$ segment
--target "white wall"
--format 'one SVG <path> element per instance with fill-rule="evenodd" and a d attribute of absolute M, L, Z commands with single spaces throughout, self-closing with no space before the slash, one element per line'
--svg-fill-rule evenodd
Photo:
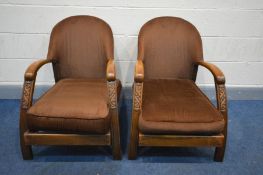
<path fill-rule="evenodd" d="M 196 26 L 202 35 L 205 59 L 218 65 L 225 73 L 228 85 L 241 86 L 263 86 L 263 0 L 173 0 L 73 0 L 0 0 L 0 85 L 22 84 L 23 78 L 23 74 L 27 66 L 33 61 L 40 58 L 45 58 L 49 40 L 49 35 L 52 28 L 57 22 L 69 16 L 76 15 L 93 15 L 103 19 L 111 25 L 114 34 L 115 42 L 115 57 L 117 61 L 118 75 L 124 85 L 131 85 L 133 78 L 133 71 L 137 53 L 137 35 L 140 28 L 146 21 L 158 16 L 177 16 L 188 20 Z M 53 80 L 53 76 L 51 66 L 45 66 L 40 72 L 38 76 L 38 84 L 50 84 Z M 206 85 L 214 83 L 212 77 L 203 68 L 198 75 L 198 83 Z"/>

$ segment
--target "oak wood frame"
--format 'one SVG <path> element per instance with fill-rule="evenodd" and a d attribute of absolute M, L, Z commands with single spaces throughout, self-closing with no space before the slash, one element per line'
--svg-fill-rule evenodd
<path fill-rule="evenodd" d="M 41 59 L 31 64 L 25 72 L 24 81 L 20 110 L 20 143 L 22 155 L 24 160 L 28 160 L 33 159 L 32 149 L 32 145 L 100 145 L 111 146 L 112 148 L 113 159 L 120 160 L 121 158 L 120 136 L 119 125 L 117 89 L 117 85 L 116 78 L 115 67 L 113 59 L 108 59 L 107 66 L 106 74 L 108 94 L 108 102 L 110 110 L 111 121 L 110 132 L 104 135 L 99 135 L 94 134 L 90 135 L 85 134 L 61 134 L 49 132 L 44 133 L 42 132 L 33 132 L 28 129 L 26 120 L 27 114 L 28 109 L 32 106 L 32 102 L 37 72 L 40 68 L 42 66 L 48 63 L 52 63 L 52 59 Z"/>
<path fill-rule="evenodd" d="M 198 70 L 198 66 L 202 66 L 208 69 L 212 73 L 214 77 L 216 93 L 217 105 L 217 110 L 220 111 L 224 118 L 225 126 L 223 132 L 217 135 L 208 136 L 186 135 L 149 135 L 141 133 L 138 128 L 138 122 L 142 109 L 143 84 L 144 78 L 144 67 L 142 59 L 138 59 L 135 68 L 135 73 L 133 91 L 133 101 L 132 118 L 131 127 L 129 148 L 128 157 L 131 160 L 136 159 L 137 155 L 137 151 L 138 147 L 149 146 L 153 147 L 157 146 L 168 147 L 215 147 L 214 161 L 223 162 L 226 145 L 227 135 L 227 125 L 228 121 L 227 110 L 227 99 L 225 85 L 225 79 L 224 75 L 220 69 L 214 65 L 210 63 L 203 61 L 195 61 L 194 66 L 196 71 Z M 195 79 L 195 77 L 192 78 Z"/>

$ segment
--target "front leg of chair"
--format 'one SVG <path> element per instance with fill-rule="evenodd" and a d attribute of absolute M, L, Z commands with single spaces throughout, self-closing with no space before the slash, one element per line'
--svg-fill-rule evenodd
<path fill-rule="evenodd" d="M 28 129 L 26 121 L 26 115 L 27 111 L 32 104 L 32 98 L 34 89 L 34 85 L 35 81 L 33 80 L 31 81 L 25 81 L 24 84 L 23 88 L 21 104 L 20 111 L 20 143 L 22 155 L 24 160 L 29 160 L 33 159 L 32 149 L 30 145 L 26 145 L 24 137 L 24 134 Z"/>
<path fill-rule="evenodd" d="M 109 81 L 111 82 L 107 82 L 108 90 L 109 103 L 110 107 L 111 123 L 111 134 L 112 148 L 113 158 L 116 160 L 121 160 L 121 155 L 120 136 L 120 131 L 118 111 L 117 92 L 117 85 L 116 81 Z"/>
<path fill-rule="evenodd" d="M 133 109 L 132 114 L 132 119 L 130 138 L 128 157 L 129 160 L 135 160 L 137 157 L 138 141 L 139 134 L 138 131 L 138 123 L 139 115 L 139 111 L 134 111 Z"/>
<path fill-rule="evenodd" d="M 142 101 L 143 83 L 135 83 L 133 89 L 133 104 L 132 117 L 132 121 L 130 135 L 129 151 L 128 156 L 129 159 L 132 160 L 136 159 L 137 155 L 138 143 L 139 133 L 138 128 L 138 124 L 139 116 L 141 112 Z"/>
<path fill-rule="evenodd" d="M 224 158 L 225 151 L 227 138 L 227 127 L 228 123 L 227 108 L 227 99 L 225 85 L 223 84 L 216 84 L 217 103 L 217 107 L 218 109 L 222 114 L 224 118 L 225 123 L 225 127 L 223 132 L 224 136 L 224 142 L 222 147 L 216 147 L 214 156 L 214 160 L 220 162 L 222 162 Z"/>

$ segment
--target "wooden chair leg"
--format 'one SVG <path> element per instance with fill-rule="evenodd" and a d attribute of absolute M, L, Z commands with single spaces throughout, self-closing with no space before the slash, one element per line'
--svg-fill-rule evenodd
<path fill-rule="evenodd" d="M 223 162 L 224 158 L 225 151 L 225 147 L 216 147 L 214 157 L 214 161 L 219 162 Z"/>
<path fill-rule="evenodd" d="M 22 110 L 20 116 L 20 144 L 22 155 L 24 160 L 31 160 L 33 159 L 32 148 L 31 146 L 25 144 L 24 135 L 25 131 L 27 130 L 25 119 L 26 115 L 25 117 L 25 111 Z"/>
<path fill-rule="evenodd" d="M 112 147 L 113 159 L 116 160 L 121 160 L 121 156 L 122 158 L 121 154 L 120 147 L 118 144 L 114 143 L 113 143 Z"/>
<path fill-rule="evenodd" d="M 111 132 L 112 138 L 112 149 L 113 159 L 116 160 L 121 160 L 121 154 L 120 137 L 119 120 L 118 113 L 117 109 L 113 109 L 112 112 L 113 116 L 112 114 L 112 128 L 111 126 L 112 130 Z"/>
<path fill-rule="evenodd" d="M 226 130 L 224 136 L 225 136 L 224 141 L 224 145 L 221 147 L 216 147 L 215 150 L 214 157 L 214 161 L 219 162 L 223 162 L 224 158 L 225 151 L 226 145 Z"/>
<path fill-rule="evenodd" d="M 224 111 L 223 114 L 225 116 L 224 120 L 225 118 L 225 126 L 223 134 L 224 134 L 224 143 L 222 147 L 216 147 L 214 157 L 214 161 L 221 162 L 223 162 L 224 158 L 225 151 L 227 140 L 227 128 L 228 124 L 227 113 L 228 112 Z"/>
<path fill-rule="evenodd" d="M 137 158 L 138 144 L 139 135 L 138 126 L 139 117 L 141 112 L 142 100 L 143 87 L 143 83 L 135 83 L 133 87 L 133 103 L 132 118 L 130 136 L 129 151 L 128 155 L 128 159 L 133 160 Z"/>
<path fill-rule="evenodd" d="M 24 138 L 21 138 L 24 136 L 20 136 L 20 143 L 22 155 L 24 160 L 31 160 L 33 159 L 32 148 L 31 146 L 25 145 Z"/>
<path fill-rule="evenodd" d="M 121 160 L 122 158 L 121 154 L 120 139 L 119 138 L 115 138 L 115 140 L 113 137 L 112 142 L 112 149 L 113 159 L 116 160 Z"/>
<path fill-rule="evenodd" d="M 130 160 L 135 160 L 137 157 L 138 143 L 138 141 L 136 140 L 139 140 L 134 137 L 136 136 L 131 136 L 130 141 L 129 147 L 128 158 Z"/>
<path fill-rule="evenodd" d="M 216 83 L 216 88 L 217 106 L 218 110 L 221 112 L 224 118 L 225 123 L 225 127 L 223 132 L 224 136 L 224 143 L 222 147 L 216 147 L 214 157 L 214 161 L 221 162 L 223 162 L 225 152 L 227 137 L 227 131 L 228 121 L 227 104 L 227 99 L 225 86 L 224 84 L 220 84 L 220 85 Z"/>
<path fill-rule="evenodd" d="M 114 161 L 115 160 L 119 160 L 121 159 L 121 155 L 120 136 L 120 128 L 119 124 L 118 107 L 118 102 L 117 98 L 118 94 L 117 89 L 117 85 L 116 81 L 109 81 L 108 83 L 107 81 L 108 95 L 109 103 L 110 107 L 111 121 L 111 138 L 112 144 L 111 142 L 112 148 L 112 152 Z"/>
<path fill-rule="evenodd" d="M 139 133 L 138 132 L 138 119 L 139 115 L 138 111 L 133 111 L 132 117 L 132 121 L 130 137 L 129 150 L 128 155 L 128 159 L 131 160 L 135 160 L 137 158 L 138 142 Z"/>

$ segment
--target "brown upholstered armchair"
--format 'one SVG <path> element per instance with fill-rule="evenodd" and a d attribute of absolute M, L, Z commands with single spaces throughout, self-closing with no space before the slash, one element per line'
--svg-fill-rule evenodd
<path fill-rule="evenodd" d="M 215 161 L 223 161 L 227 135 L 227 104 L 225 84 L 225 79 L 223 73 L 214 65 L 203 61 L 202 41 L 198 31 L 192 24 L 182 19 L 174 17 L 161 17 L 150 20 L 142 27 L 139 34 L 138 57 L 137 63 L 135 69 L 133 92 L 133 101 L 132 120 L 129 150 L 129 159 L 135 159 L 137 155 L 137 148 L 146 146 L 183 147 L 216 147 L 214 158 Z M 215 83 L 217 103 L 216 109 L 209 100 L 195 84 L 198 66 L 206 67 L 213 75 Z"/>
<path fill-rule="evenodd" d="M 114 159 L 121 159 L 120 140 L 118 110 L 118 99 L 121 89 L 121 85 L 120 81 L 116 79 L 113 57 L 113 35 L 110 26 L 105 22 L 98 18 L 90 16 L 74 16 L 65 19 L 58 23 L 52 30 L 47 58 L 42 60 L 37 61 L 30 65 L 26 71 L 21 103 L 20 120 L 20 138 L 22 155 L 24 159 L 33 159 L 31 145 L 106 145 L 111 146 Z M 32 100 L 38 68 L 47 63 L 52 63 L 54 72 L 55 81 L 55 85 L 51 88 L 32 105 Z"/>

